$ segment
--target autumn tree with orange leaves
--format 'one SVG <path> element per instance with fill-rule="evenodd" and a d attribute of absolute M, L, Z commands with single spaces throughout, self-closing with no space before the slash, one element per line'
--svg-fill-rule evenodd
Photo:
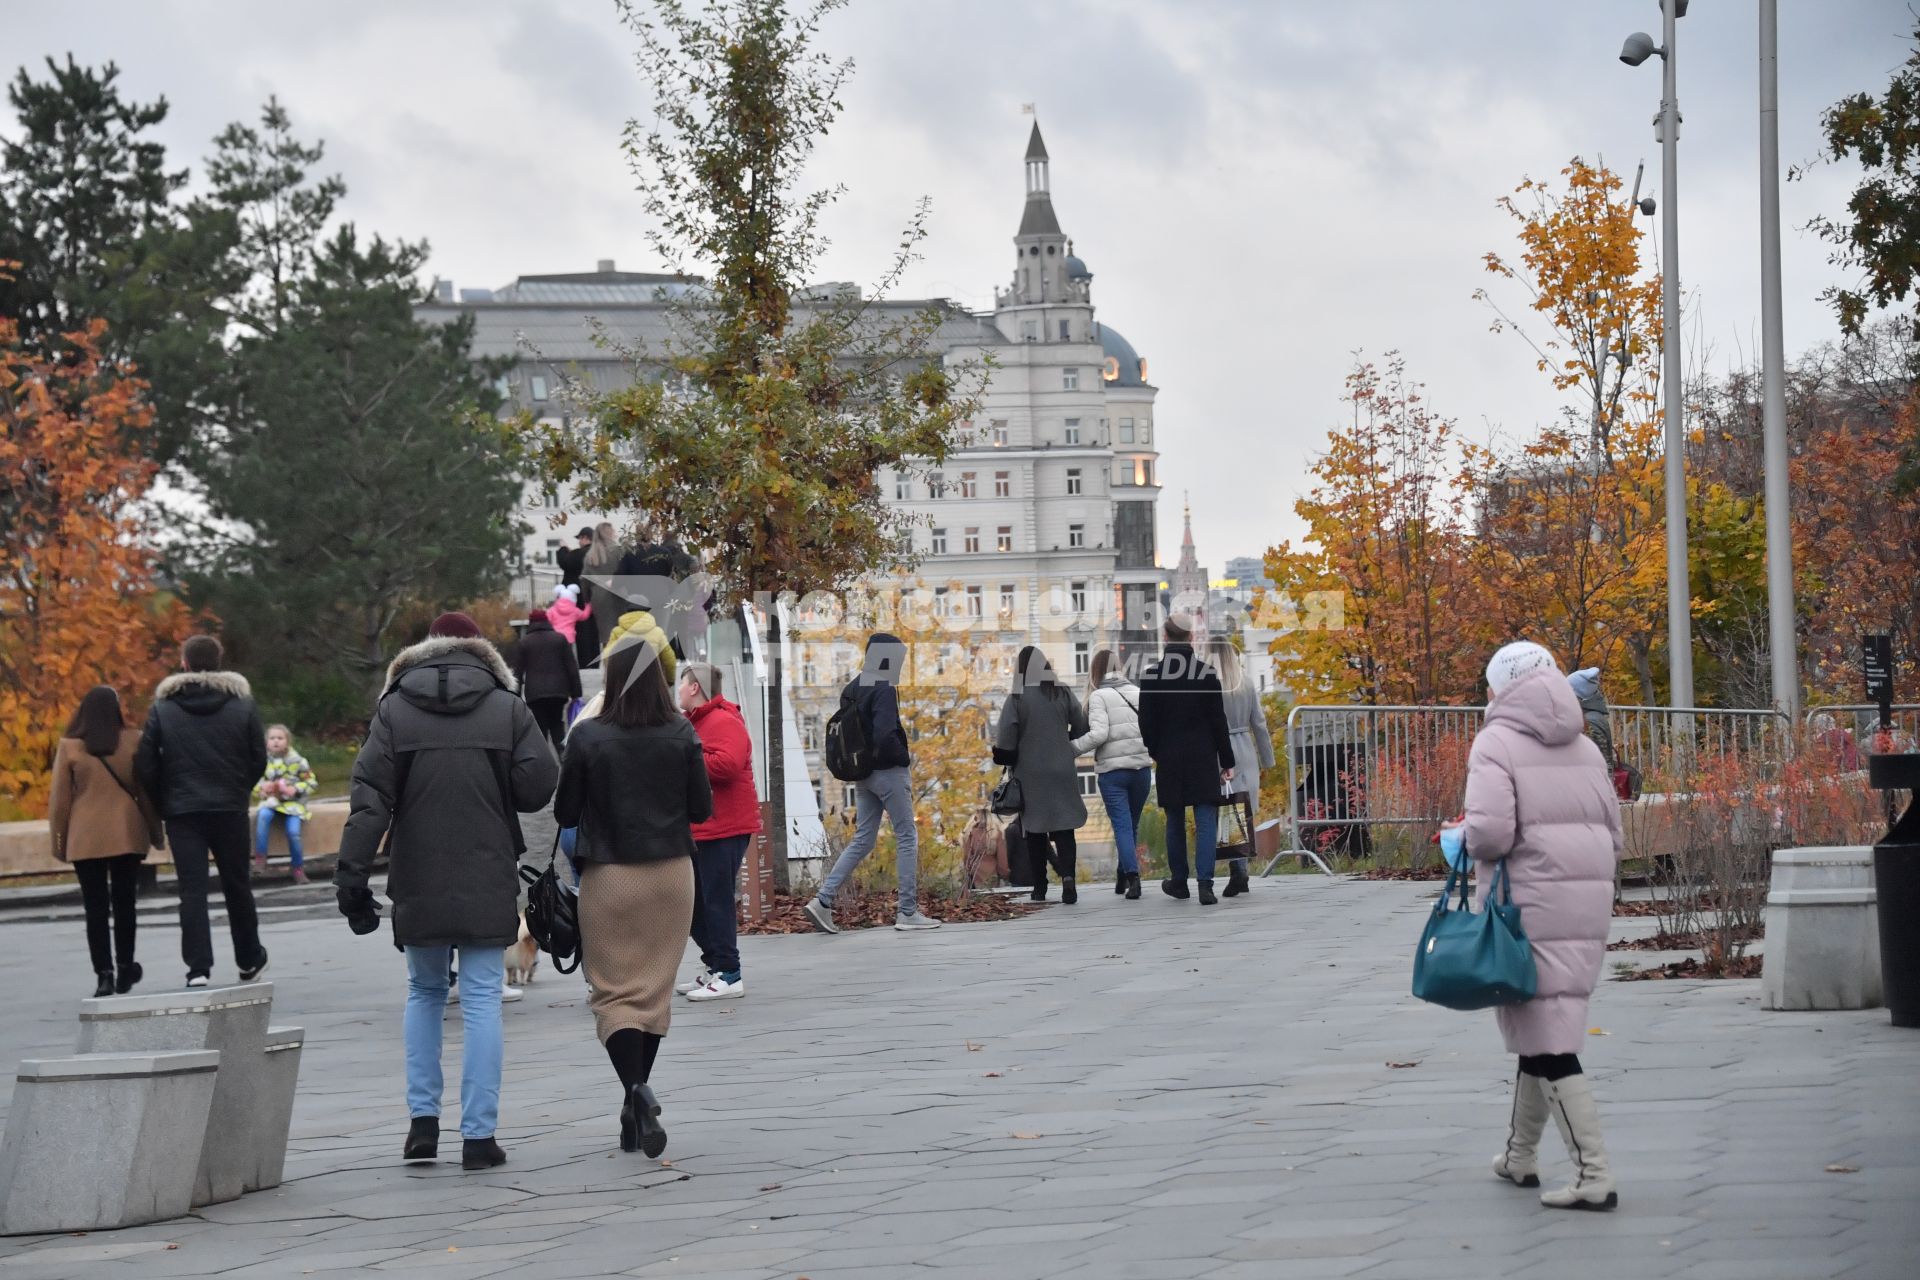
<path fill-rule="evenodd" d="M 153 423 L 142 383 L 101 358 L 104 323 L 96 320 L 45 355 L 24 348 L 15 320 L 0 316 L 0 811 L 0 817 L 29 817 L 44 814 L 54 750 L 68 718 L 89 686 L 109 683 L 128 701 L 143 697 L 168 666 L 172 650 L 190 629 L 187 608 L 154 589 L 155 556 L 145 540 L 138 507 L 157 470 L 140 452 Z"/>

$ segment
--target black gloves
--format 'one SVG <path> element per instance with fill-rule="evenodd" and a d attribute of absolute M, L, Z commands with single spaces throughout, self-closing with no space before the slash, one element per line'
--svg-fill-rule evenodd
<path fill-rule="evenodd" d="M 376 931 L 379 927 L 380 915 L 378 904 L 371 890 L 365 887 L 356 888 L 341 886 L 336 889 L 336 900 L 339 911 L 347 920 L 352 931 L 357 935 L 365 935 Z"/>

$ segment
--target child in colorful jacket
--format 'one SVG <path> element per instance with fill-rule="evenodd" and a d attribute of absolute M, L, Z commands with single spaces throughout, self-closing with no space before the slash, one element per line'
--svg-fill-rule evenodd
<path fill-rule="evenodd" d="M 294 883 L 306 883 L 307 878 L 303 869 L 302 824 L 311 814 L 303 800 L 315 790 L 317 782 L 309 763 L 292 748 L 290 732 L 285 725 L 275 724 L 266 729 L 268 760 L 263 776 L 254 789 L 254 799 L 258 805 L 255 834 L 255 870 L 265 869 L 269 835 L 276 815 L 284 819 Z"/>

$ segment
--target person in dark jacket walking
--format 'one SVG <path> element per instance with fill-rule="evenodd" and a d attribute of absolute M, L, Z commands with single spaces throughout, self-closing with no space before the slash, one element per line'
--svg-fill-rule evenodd
<path fill-rule="evenodd" d="M 437 1157 L 442 1089 L 442 1025 L 454 952 L 459 954 L 463 1040 L 461 1098 L 462 1164 L 467 1170 L 493 1167 L 506 1159 L 496 1140 L 503 1047 L 500 1012 L 506 948 L 519 940 L 519 858 L 525 849 L 517 814 L 542 810 L 555 789 L 558 766 L 527 704 L 514 694 L 512 672 L 463 612 L 436 618 L 427 640 L 402 651 L 390 665 L 386 685 L 352 772 L 351 811 L 342 838 L 335 880 L 338 906 L 357 934 L 377 930 L 380 913 L 367 879 L 385 837 L 394 944 L 405 952 L 410 988 L 403 1022 L 410 1128 L 402 1158 L 428 1161 Z"/>
<path fill-rule="evenodd" d="M 594 530 L 590 527 L 583 527 L 576 533 L 576 546 L 572 548 L 561 548 L 555 552 L 554 559 L 562 574 L 561 585 L 578 585 L 585 568 L 586 557 L 594 539 Z"/>
<path fill-rule="evenodd" d="M 119 697 L 113 687 L 102 685 L 87 691 L 58 746 L 53 767 L 48 819 L 54 857 L 72 867 L 82 895 L 89 948 L 96 979 L 95 998 L 128 993 L 144 974 L 135 957 L 137 884 L 144 852 L 163 845 L 160 818 L 147 794 L 134 781 L 134 762 L 140 731 L 125 724 Z"/>
<path fill-rule="evenodd" d="M 908 931 L 938 928 L 941 922 L 919 911 L 917 888 L 917 835 L 910 780 L 911 759 L 906 731 L 899 712 L 896 688 L 904 673 L 908 648 L 897 636 L 878 631 L 867 642 L 862 672 L 842 692 L 842 704 L 854 706 L 865 721 L 874 749 L 875 768 L 869 777 L 853 782 L 856 798 L 856 826 L 854 835 L 839 856 L 819 890 L 803 909 L 819 932 L 839 933 L 832 914 L 836 893 L 877 845 L 882 816 L 887 818 L 895 835 L 898 888 L 897 930 Z"/>
<path fill-rule="evenodd" d="M 566 712 L 570 700 L 582 697 L 582 687 L 574 645 L 554 628 L 544 609 L 534 609 L 529 612 L 528 625 L 514 651 L 513 671 L 521 692 L 542 731 L 557 755 L 566 736 Z"/>
<path fill-rule="evenodd" d="M 1087 822 L 1087 811 L 1080 792 L 1074 739 L 1089 732 L 1086 712 L 1072 692 L 1061 684 L 1042 650 L 1030 644 L 1018 653 L 1014 686 L 1001 707 L 995 727 L 993 762 L 1010 767 L 1022 793 L 1022 825 L 1033 871 L 1032 901 L 1044 901 L 1047 895 L 1047 866 L 1051 861 L 1061 877 L 1063 903 L 1077 903 L 1075 832 Z"/>
<path fill-rule="evenodd" d="M 237 673 L 221 670 L 224 654 L 217 638 L 198 634 L 182 644 L 182 671 L 158 685 L 134 761 L 140 786 L 153 798 L 163 818 L 178 881 L 181 945 L 189 988 L 207 987 L 214 961 L 207 905 L 209 857 L 217 870 L 241 982 L 252 982 L 268 965 L 268 953 L 260 942 L 257 911 L 251 887 L 249 803 L 254 786 L 268 764 L 264 728 L 247 681 Z"/>
<path fill-rule="evenodd" d="M 656 1158 L 667 1146 L 660 1104 L 650 1085 L 651 1071 L 671 1020 L 674 978 L 694 913 L 694 825 L 713 818 L 713 797 L 700 738 L 691 722 L 676 710 L 672 688 L 675 662 L 665 634 L 648 611 L 623 614 L 601 659 L 607 684 L 599 713 L 579 718 L 568 737 L 554 810 L 558 824 L 578 829 L 572 858 L 580 873 L 579 908 L 581 951 L 599 1038 L 621 1082 L 620 1147 Z"/>
<path fill-rule="evenodd" d="M 1186 812 L 1194 813 L 1199 899 L 1204 906 L 1217 902 L 1213 889 L 1219 805 L 1233 777 L 1234 755 L 1219 676 L 1192 648 L 1190 630 L 1181 618 L 1168 618 L 1164 630 L 1166 641 L 1161 658 L 1142 676 L 1139 708 L 1142 736 L 1155 765 L 1157 800 L 1165 812 L 1169 879 L 1162 882 L 1163 892 L 1178 899 L 1189 898 Z"/>
<path fill-rule="evenodd" d="M 759 801 L 754 784 L 751 739 L 739 708 L 724 697 L 721 671 L 708 663 L 692 663 L 683 668 L 678 688 L 679 705 L 700 738 L 713 797 L 713 815 L 695 826 L 695 895 L 692 937 L 701 950 L 702 971 L 675 990 L 696 1002 L 744 997 L 744 983 L 737 937 L 737 884 L 746 848 L 761 828 Z"/>

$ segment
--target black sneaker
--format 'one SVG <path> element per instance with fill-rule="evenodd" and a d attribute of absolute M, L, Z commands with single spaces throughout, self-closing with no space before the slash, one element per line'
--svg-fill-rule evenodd
<path fill-rule="evenodd" d="M 127 994 L 144 978 L 144 970 L 138 962 L 129 961 L 119 966 L 115 983 L 115 994 Z"/>
<path fill-rule="evenodd" d="M 419 1116 L 412 1118 L 403 1151 L 403 1161 L 432 1161 L 436 1159 L 439 1133 L 438 1116 Z"/>
<path fill-rule="evenodd" d="M 1247 872 L 1235 864 L 1230 870 L 1228 882 L 1223 891 L 1222 896 L 1227 897 L 1235 897 L 1248 892 L 1250 888 L 1250 881 Z"/>
<path fill-rule="evenodd" d="M 467 1139 L 463 1141 L 462 1168 L 467 1171 L 485 1170 L 506 1163 L 507 1156 L 492 1136 L 484 1139 Z"/>
<path fill-rule="evenodd" d="M 1191 892 L 1188 887 L 1187 882 L 1183 880 L 1177 881 L 1168 879 L 1161 882 L 1162 891 L 1168 896 L 1178 899 L 1187 899 L 1191 897 Z"/>
<path fill-rule="evenodd" d="M 1215 895 L 1212 880 L 1204 879 L 1198 881 L 1199 889 L 1199 901 L 1201 905 L 1216 905 L 1218 900 Z"/>
<path fill-rule="evenodd" d="M 244 983 L 253 981 L 268 968 L 269 956 L 264 946 L 260 952 L 256 963 L 250 967 L 243 967 L 239 972 L 240 981 Z"/>
<path fill-rule="evenodd" d="M 1139 900 L 1142 893 L 1139 873 L 1129 873 L 1127 877 L 1127 883 L 1124 897 L 1128 900 Z"/>
<path fill-rule="evenodd" d="M 1071 877 L 1062 879 L 1062 903 L 1072 905 L 1077 903 L 1077 889 L 1075 879 Z"/>

